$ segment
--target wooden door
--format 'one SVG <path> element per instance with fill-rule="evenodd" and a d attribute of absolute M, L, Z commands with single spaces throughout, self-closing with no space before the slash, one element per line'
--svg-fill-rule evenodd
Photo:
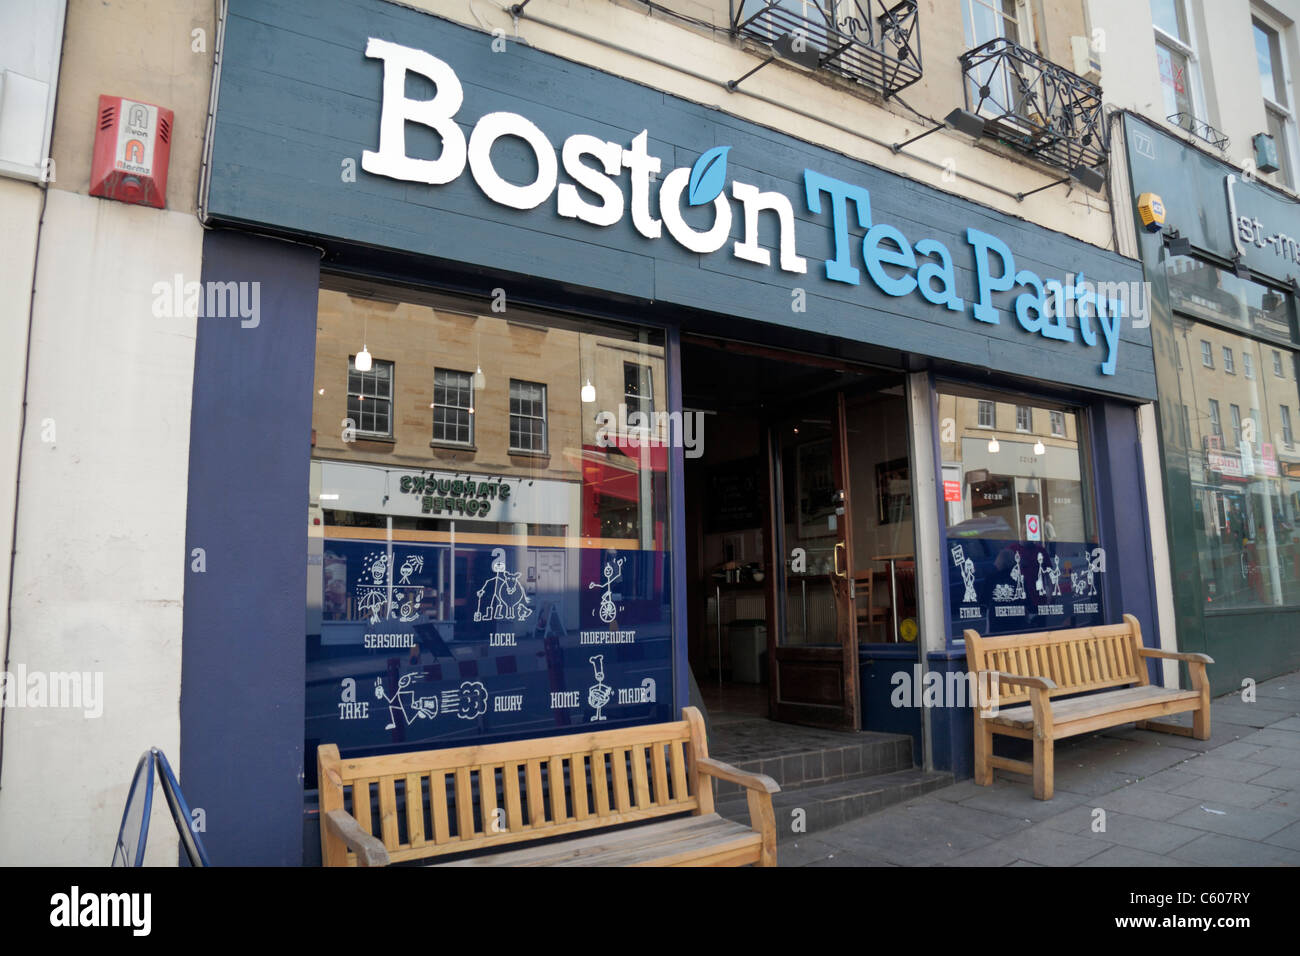
<path fill-rule="evenodd" d="M 779 721 L 854 730 L 861 726 L 852 536 L 852 498 L 849 488 L 846 416 L 844 394 L 836 391 L 829 397 L 773 421 L 768 431 L 768 524 L 764 534 L 770 550 L 768 567 L 781 568 L 768 590 L 769 621 L 778 622 L 769 632 L 769 689 L 772 715 Z"/>

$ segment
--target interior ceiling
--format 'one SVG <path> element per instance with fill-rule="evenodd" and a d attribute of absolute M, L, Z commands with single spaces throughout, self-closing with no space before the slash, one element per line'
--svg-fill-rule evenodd
<path fill-rule="evenodd" d="M 781 359 L 683 342 L 681 351 L 683 407 L 708 411 L 741 411 L 752 413 L 764 406 L 773 405 L 783 408 L 813 396 L 843 388 L 869 387 L 883 388 L 898 384 L 899 376 L 893 373 L 872 374 L 867 370 L 834 368 L 800 363 L 796 357 Z"/>

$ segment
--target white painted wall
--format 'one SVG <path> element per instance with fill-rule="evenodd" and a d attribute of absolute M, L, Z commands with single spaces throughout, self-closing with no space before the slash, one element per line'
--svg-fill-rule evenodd
<path fill-rule="evenodd" d="M 154 317 L 151 286 L 180 272 L 187 281 L 200 275 L 202 231 L 193 214 L 134 207 L 53 188 L 49 194 L 36 278 L 28 394 L 29 412 L 23 447 L 9 662 L 32 671 L 103 671 L 103 716 L 87 720 L 79 710 L 12 708 L 5 712 L 3 765 L 0 769 L 0 860 L 10 864 L 107 865 L 136 759 L 151 745 L 159 746 L 178 764 L 182 602 L 186 566 L 184 539 L 195 319 Z M 157 807 L 148 862 L 174 866 L 177 841 L 164 809 Z M 53 420 L 56 441 L 42 441 L 41 420 Z"/>

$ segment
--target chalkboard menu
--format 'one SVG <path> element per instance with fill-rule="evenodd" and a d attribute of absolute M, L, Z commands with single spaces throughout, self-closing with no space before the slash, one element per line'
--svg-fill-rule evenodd
<path fill-rule="evenodd" d="M 761 465 L 759 455 L 714 466 L 708 471 L 706 496 L 707 508 L 705 525 L 708 532 L 724 532 L 745 530 L 761 527 L 762 520 L 761 498 L 762 494 Z"/>

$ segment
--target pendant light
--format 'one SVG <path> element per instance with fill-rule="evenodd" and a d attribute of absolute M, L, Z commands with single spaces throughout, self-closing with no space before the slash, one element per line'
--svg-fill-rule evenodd
<path fill-rule="evenodd" d="M 485 376 L 480 366 L 476 366 L 476 371 L 473 376 L 472 383 L 475 391 L 482 391 L 485 387 Z"/>
<path fill-rule="evenodd" d="M 1000 445 L 995 435 L 990 440 L 987 445 L 989 454 L 997 454 L 1000 450 Z"/>
<path fill-rule="evenodd" d="M 581 401 L 588 404 L 596 402 L 596 391 L 589 378 L 588 378 L 585 385 L 581 388 Z"/>
<path fill-rule="evenodd" d="M 1033 447 L 1034 453 L 1037 455 L 1041 455 L 1045 454 L 1045 446 L 1040 437 L 1035 443 Z"/>
<path fill-rule="evenodd" d="M 355 369 L 359 372 L 367 372 L 371 370 L 372 366 L 372 357 L 368 350 L 366 342 L 367 337 L 366 333 L 368 329 L 368 312 L 363 315 L 363 349 L 355 356 L 354 363 Z"/>

